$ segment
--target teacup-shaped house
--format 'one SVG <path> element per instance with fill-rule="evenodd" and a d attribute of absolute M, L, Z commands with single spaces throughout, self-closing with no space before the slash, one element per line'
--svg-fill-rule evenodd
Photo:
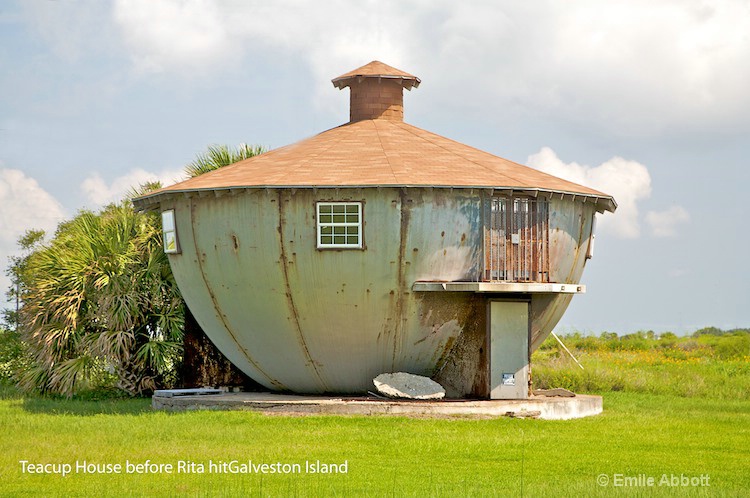
<path fill-rule="evenodd" d="M 165 248 L 178 284 L 197 321 L 220 350 L 247 375 L 269 389 L 302 393 L 362 393 L 372 388 L 372 379 L 380 373 L 401 371 L 433 377 L 454 397 L 524 398 L 529 395 L 529 355 L 549 335 L 575 294 L 585 291 L 579 280 L 592 249 L 595 213 L 616 209 L 612 196 L 552 176 L 412 126 L 403 122 L 403 90 L 418 87 L 419 78 L 376 61 L 333 79 L 336 88 L 350 87 L 350 122 L 320 134 L 134 199 L 139 209 L 158 209 L 162 212 Z"/>

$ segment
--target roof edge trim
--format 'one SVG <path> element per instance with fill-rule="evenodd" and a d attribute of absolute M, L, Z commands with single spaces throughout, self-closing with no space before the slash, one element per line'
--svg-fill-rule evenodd
<path fill-rule="evenodd" d="M 544 188 L 476 185 L 430 185 L 408 184 L 391 184 L 369 185 L 253 185 L 207 188 L 200 188 L 160 191 L 132 199 L 134 206 L 141 211 L 156 210 L 161 201 L 159 198 L 177 194 L 189 195 L 194 194 L 206 194 L 213 193 L 218 196 L 234 191 L 282 189 L 318 189 L 322 190 L 337 189 L 371 189 L 394 188 L 429 188 L 459 190 L 483 190 L 512 191 L 530 193 L 542 193 L 552 195 L 569 196 L 575 198 L 593 199 L 597 207 L 597 211 L 602 212 L 606 211 L 614 212 L 618 205 L 612 196 L 601 196 L 572 191 L 544 189 Z"/>
<path fill-rule="evenodd" d="M 412 88 L 418 88 L 421 81 L 418 77 L 410 77 L 382 74 L 384 75 L 356 75 L 344 77 L 341 77 L 331 80 L 334 86 L 339 89 L 342 89 L 350 85 L 354 80 L 359 81 L 369 78 L 400 80 L 402 85 L 408 90 Z"/>

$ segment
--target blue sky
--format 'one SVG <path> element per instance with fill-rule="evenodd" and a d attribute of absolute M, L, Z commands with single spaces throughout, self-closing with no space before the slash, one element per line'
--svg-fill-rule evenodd
<path fill-rule="evenodd" d="M 122 196 L 132 186 L 155 178 L 167 183 L 179 179 L 182 167 L 210 144 L 261 144 L 274 149 L 348 121 L 348 92 L 336 90 L 329 80 L 374 58 L 421 77 L 422 85 L 405 96 L 405 120 L 413 125 L 615 195 L 618 213 L 600 218 L 595 256 L 582 277 L 589 293 L 576 297 L 557 330 L 632 332 L 641 329 L 684 333 L 709 324 L 725 328 L 750 326 L 748 251 L 750 220 L 746 191 L 750 178 L 750 5 L 742 0 L 711 1 L 429 2 L 371 1 L 367 2 L 133 1 L 89 2 L 27 0 L 0 4 L 0 261 L 14 253 L 16 240 L 27 228 L 51 229 L 83 208 L 95 209 Z"/>

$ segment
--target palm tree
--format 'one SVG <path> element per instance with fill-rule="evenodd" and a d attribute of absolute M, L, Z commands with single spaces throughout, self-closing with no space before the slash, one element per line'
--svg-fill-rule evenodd
<path fill-rule="evenodd" d="M 185 360 L 189 367 L 200 364 L 202 377 L 192 374 L 197 383 L 216 378 L 223 384 L 243 383 L 241 375 L 215 348 L 186 309 L 163 250 L 160 220 L 154 213 L 136 213 L 128 200 L 109 206 L 99 213 L 84 211 L 71 220 L 60 224 L 52 241 L 44 246 L 34 248 L 24 261 L 18 329 L 31 354 L 31 362 L 20 375 L 19 386 L 25 389 L 71 395 L 109 375 L 114 377 L 116 385 L 130 394 L 142 394 L 175 381 L 184 348 L 197 354 Z M 212 146 L 184 168 L 191 178 L 264 152 L 264 147 L 241 144 L 236 150 L 222 144 Z M 157 181 L 130 191 L 130 198 L 161 187 Z M 194 369 L 182 368 L 183 374 Z"/>
<path fill-rule="evenodd" d="M 195 160 L 185 166 L 185 172 L 192 178 L 214 170 L 261 154 L 266 151 L 265 147 L 258 145 L 251 146 L 246 144 L 240 144 L 235 150 L 226 145 L 213 145 L 209 146 L 207 151 L 198 155 Z"/>
<path fill-rule="evenodd" d="M 45 234 L 44 230 L 29 229 L 17 241 L 18 245 L 22 252 L 21 256 L 10 256 L 10 264 L 6 270 L 5 275 L 10 278 L 11 284 L 6 293 L 6 299 L 9 301 L 15 301 L 15 309 L 5 309 L 2 311 L 4 324 L 10 329 L 17 333 L 19 328 L 19 312 L 21 301 L 22 290 L 25 286 L 26 268 L 26 264 L 29 257 L 43 241 Z"/>
<path fill-rule="evenodd" d="M 27 262 L 27 278 L 20 315 L 22 338 L 31 351 L 33 362 L 21 376 L 19 385 L 28 390 L 35 389 L 69 395 L 94 383 L 107 372 L 115 376 L 117 386 L 131 394 L 142 394 L 167 383 L 180 357 L 184 318 L 182 300 L 161 247 L 161 231 L 155 214 L 136 213 L 129 201 L 106 207 L 101 213 L 82 212 L 72 220 L 61 224 L 51 242 L 30 255 Z"/>

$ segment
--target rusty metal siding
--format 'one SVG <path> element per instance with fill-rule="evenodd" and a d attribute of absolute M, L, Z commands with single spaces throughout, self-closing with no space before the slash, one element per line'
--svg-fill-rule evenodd
<path fill-rule="evenodd" d="M 481 194 L 472 190 L 417 188 L 355 189 L 247 189 L 221 195 L 172 196 L 161 209 L 174 208 L 182 254 L 169 255 L 176 280 L 197 320 L 220 350 L 243 371 L 270 389 L 304 392 L 362 392 L 372 387 L 371 381 L 378 373 L 401 370 L 427 375 L 438 375 L 464 394 L 480 395 L 486 383 L 486 354 L 479 343 L 485 321 L 477 316 L 485 298 L 471 293 L 431 294 L 410 291 L 416 280 L 481 280 L 483 260 Z M 550 277 L 569 279 L 581 277 L 590 227 L 590 207 L 567 201 L 550 201 L 550 266 L 561 265 Z M 362 201 L 364 249 L 317 250 L 315 208 L 316 201 Z M 533 296 L 531 308 L 533 349 L 552 330 L 570 301 L 570 296 Z M 581 219 L 583 227 L 574 226 Z"/>
<path fill-rule="evenodd" d="M 568 200 L 552 199 L 550 203 L 549 225 L 550 231 L 549 239 L 550 253 L 550 281 L 562 283 L 579 283 L 586 260 L 586 252 L 591 234 L 591 226 L 595 209 L 592 203 L 575 202 Z"/>
<path fill-rule="evenodd" d="M 222 353 L 239 368 L 255 380 L 272 389 L 283 390 L 287 388 L 283 383 L 268 374 L 254 361 L 253 356 L 246 347 L 243 331 L 234 331 L 227 327 L 227 315 L 222 304 L 217 306 L 218 300 L 214 290 L 218 283 L 219 287 L 224 286 L 216 279 L 213 284 L 207 284 L 207 276 L 204 263 L 208 256 L 197 248 L 193 229 L 201 224 L 194 222 L 193 215 L 195 200 L 181 197 L 175 200 L 173 205 L 178 236 L 183 249 L 182 254 L 169 255 L 170 264 L 177 283 L 186 302 L 194 313 L 196 319 Z"/>
<path fill-rule="evenodd" d="M 398 350 L 399 364 L 414 366 L 415 372 L 430 376 L 443 366 L 458 337 L 472 321 L 474 295 L 426 295 L 410 291 L 414 282 L 420 280 L 453 281 L 471 281 L 480 278 L 482 253 L 481 198 L 478 192 L 469 190 L 423 189 L 408 189 L 407 193 L 401 192 L 401 243 L 399 253 L 403 270 L 400 284 L 403 289 L 402 309 L 403 331 Z"/>
<path fill-rule="evenodd" d="M 392 192 L 351 190 L 325 191 L 300 190 L 293 193 L 287 191 L 281 194 L 283 219 L 282 228 L 284 251 L 287 255 L 289 288 L 298 314 L 299 326 L 313 363 L 307 367 L 311 374 L 315 367 L 323 379 L 328 391 L 361 391 L 374 376 L 392 368 L 393 346 L 396 318 L 391 306 L 398 289 L 395 265 L 390 259 L 398 248 L 399 228 L 391 221 L 398 213 L 397 197 Z M 317 250 L 315 246 L 315 201 L 363 201 L 365 249 Z M 273 282 L 257 282 L 262 287 Z"/>
<path fill-rule="evenodd" d="M 188 305 L 219 349 L 248 374 L 269 388 L 313 392 L 355 392 L 370 388 L 371 379 L 379 373 L 401 369 L 421 373 L 430 373 L 460 332 L 461 307 L 438 323 L 421 315 L 418 301 L 409 290 L 418 273 L 433 278 L 451 279 L 476 267 L 476 241 L 470 237 L 471 224 L 463 213 L 477 210 L 466 206 L 464 200 L 408 197 L 400 189 L 284 190 L 250 190 L 231 195 L 183 198 L 173 204 L 183 253 L 169 258 Z M 364 203 L 364 250 L 316 250 L 314 203 L 321 200 L 356 200 Z M 419 254 L 433 254 L 424 264 Z M 445 204 L 445 209 L 434 208 L 434 202 Z"/>
<path fill-rule="evenodd" d="M 479 193 L 469 191 L 437 189 L 410 189 L 406 201 L 410 211 L 410 227 L 406 244 L 410 285 L 415 281 L 475 281 L 480 279 L 482 251 L 482 224 L 481 201 Z"/>

